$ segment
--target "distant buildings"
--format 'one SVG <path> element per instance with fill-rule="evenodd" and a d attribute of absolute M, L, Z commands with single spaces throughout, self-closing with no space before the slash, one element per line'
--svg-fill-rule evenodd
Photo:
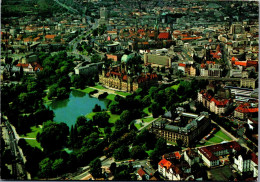
<path fill-rule="evenodd" d="M 241 104 L 235 109 L 234 113 L 234 117 L 238 118 L 242 120 L 244 120 L 248 118 L 255 117 L 259 116 L 258 115 L 258 110 L 259 112 L 258 106 L 258 102 L 256 103 L 245 103 Z"/>
<path fill-rule="evenodd" d="M 210 111 L 215 113 L 216 114 L 220 115 L 224 114 L 227 110 L 230 104 L 231 104 L 231 100 L 230 99 L 226 99 L 218 98 L 214 97 L 211 95 L 205 90 L 201 90 L 198 94 L 198 96 L 197 100 L 202 103 L 204 107 L 208 108 Z"/>
<path fill-rule="evenodd" d="M 99 65 L 101 68 L 101 66 L 103 63 L 104 62 L 96 63 L 82 62 L 84 63 L 81 63 L 74 68 L 76 76 L 77 75 L 90 75 L 96 73 L 98 73 L 98 69 Z"/>

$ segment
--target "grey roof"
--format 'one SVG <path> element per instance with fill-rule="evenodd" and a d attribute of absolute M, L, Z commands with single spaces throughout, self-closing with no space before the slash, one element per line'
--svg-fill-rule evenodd
<path fill-rule="evenodd" d="M 177 132 L 179 131 L 179 127 L 177 126 L 169 125 L 165 125 L 165 129 L 170 131 Z"/>

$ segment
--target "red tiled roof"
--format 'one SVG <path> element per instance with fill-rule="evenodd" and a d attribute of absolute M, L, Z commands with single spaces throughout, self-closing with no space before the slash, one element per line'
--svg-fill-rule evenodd
<path fill-rule="evenodd" d="M 254 153 L 252 151 L 251 155 L 251 159 L 254 163 L 258 165 L 258 156 Z"/>
<path fill-rule="evenodd" d="M 247 61 L 235 61 L 235 65 L 239 65 L 244 66 L 246 67 L 247 65 Z"/>
<path fill-rule="evenodd" d="M 153 32 L 149 34 L 149 37 L 154 37 L 155 36 L 154 32 Z"/>
<path fill-rule="evenodd" d="M 241 113 L 254 113 L 258 112 L 258 107 L 254 108 L 251 107 L 249 103 L 245 103 L 241 104 L 234 110 Z"/>
<path fill-rule="evenodd" d="M 203 62 L 201 65 L 201 68 L 205 68 L 206 66 Z"/>
<path fill-rule="evenodd" d="M 199 148 L 199 150 L 208 160 L 213 161 L 218 160 L 218 158 L 214 155 L 214 151 L 215 152 L 227 149 L 234 149 L 238 151 L 242 148 L 241 147 L 237 142 L 233 141 L 234 142 L 229 142 L 221 144 L 213 145 L 205 147 Z"/>
<path fill-rule="evenodd" d="M 162 159 L 158 164 L 162 167 L 166 167 L 168 170 L 172 165 L 173 164 L 169 161 L 165 159 Z"/>
<path fill-rule="evenodd" d="M 139 33 L 144 32 L 144 29 L 139 29 L 137 32 Z"/>
<path fill-rule="evenodd" d="M 187 64 L 179 63 L 178 66 L 180 66 L 185 67 L 186 65 Z"/>
<path fill-rule="evenodd" d="M 176 158 L 176 159 L 180 159 L 181 157 L 180 153 L 178 152 L 173 153 L 175 154 Z"/>
<path fill-rule="evenodd" d="M 34 37 L 34 41 L 36 41 L 40 39 L 40 37 L 36 37 L 35 39 Z"/>
<path fill-rule="evenodd" d="M 107 31 L 108 34 L 117 34 L 117 32 L 115 31 Z"/>
<path fill-rule="evenodd" d="M 231 60 L 233 62 L 235 62 L 237 59 L 238 58 L 232 57 Z"/>
<path fill-rule="evenodd" d="M 124 75 L 123 78 L 124 81 L 128 80 L 127 79 L 127 75 Z"/>
<path fill-rule="evenodd" d="M 146 174 L 146 173 L 141 167 L 137 172 L 141 177 Z"/>
<path fill-rule="evenodd" d="M 215 106 L 225 107 L 229 102 L 229 100 L 227 99 L 222 100 L 218 100 L 214 98 L 212 98 L 211 101 L 212 101 L 217 105 Z"/>
<path fill-rule="evenodd" d="M 23 41 L 25 42 L 29 42 L 33 40 L 30 38 L 24 38 Z"/>
<path fill-rule="evenodd" d="M 160 33 L 158 36 L 158 39 L 168 39 L 170 36 L 171 35 L 167 32 L 162 32 L 164 33 Z"/>
<path fill-rule="evenodd" d="M 247 61 L 247 65 L 248 67 L 253 66 L 257 66 L 258 65 L 258 61 Z"/>
<path fill-rule="evenodd" d="M 219 159 L 210 151 L 205 147 L 206 148 L 200 148 L 199 151 L 210 161 L 215 161 Z"/>
<path fill-rule="evenodd" d="M 111 72 L 111 74 L 119 76 L 121 76 L 121 73 L 115 72 Z"/>
<path fill-rule="evenodd" d="M 187 37 L 185 38 L 180 39 L 182 40 L 194 40 L 202 38 L 203 37 Z"/>
<path fill-rule="evenodd" d="M 215 62 L 213 61 L 206 61 L 206 64 L 215 64 Z"/>
<path fill-rule="evenodd" d="M 30 65 L 29 64 L 25 64 L 19 63 L 15 66 L 19 67 L 23 66 L 21 67 L 26 68 Z"/>
<path fill-rule="evenodd" d="M 46 35 L 45 38 L 48 39 L 53 39 L 57 36 L 55 35 Z"/>

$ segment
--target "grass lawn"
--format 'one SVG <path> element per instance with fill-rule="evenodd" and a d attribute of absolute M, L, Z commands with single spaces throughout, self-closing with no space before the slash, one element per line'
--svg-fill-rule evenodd
<path fill-rule="evenodd" d="M 40 127 L 32 126 L 31 128 L 30 126 L 31 132 L 27 133 L 25 134 L 27 135 L 21 135 L 20 137 L 35 138 L 36 138 L 37 133 L 40 132 L 41 132 L 42 129 Z"/>
<path fill-rule="evenodd" d="M 149 117 L 147 118 L 141 119 L 145 122 L 150 122 L 155 119 L 153 117 Z"/>
<path fill-rule="evenodd" d="M 179 82 L 179 84 L 171 86 L 171 88 L 175 89 L 177 92 L 178 87 L 179 89 L 180 84 Z"/>
<path fill-rule="evenodd" d="M 42 150 L 42 148 L 40 144 L 40 143 L 37 142 L 36 139 L 25 139 L 26 142 L 32 147 L 36 147 Z"/>
<path fill-rule="evenodd" d="M 224 133 L 220 130 L 215 134 L 215 135 L 225 139 L 228 141 L 229 141 L 233 140 Z"/>
<path fill-rule="evenodd" d="M 135 127 L 139 130 L 143 125 L 140 123 L 139 124 L 135 124 Z"/>
<path fill-rule="evenodd" d="M 81 90 L 83 89 L 75 89 L 86 93 L 91 93 L 89 92 L 96 90 L 92 88 L 84 88 L 86 89 Z"/>
<path fill-rule="evenodd" d="M 147 107 L 143 109 L 143 112 L 149 115 L 152 113 L 148 111 L 148 107 Z"/>
<path fill-rule="evenodd" d="M 150 155 L 153 150 L 149 150 L 145 151 L 149 156 L 150 156 Z"/>
<path fill-rule="evenodd" d="M 115 93 L 119 94 L 120 95 L 124 96 L 133 95 L 131 93 L 125 92 L 116 91 Z"/>
<path fill-rule="evenodd" d="M 176 145 L 178 144 L 172 141 L 167 141 L 167 143 L 169 143 L 175 146 Z"/>
<path fill-rule="evenodd" d="M 215 136 L 211 138 L 207 141 L 209 141 L 215 143 L 221 143 L 223 140 Z"/>
<path fill-rule="evenodd" d="M 109 116 L 110 114 L 109 123 L 113 123 L 113 125 L 116 121 L 117 120 L 120 118 L 120 115 L 113 114 L 112 115 L 110 111 L 108 111 Z M 88 119 L 92 119 L 95 114 L 99 112 L 92 112 L 86 115 L 87 120 Z"/>
<path fill-rule="evenodd" d="M 100 85 L 97 85 L 93 87 L 96 87 L 94 88 L 101 89 L 107 89 L 105 88 L 104 87 Z"/>
<path fill-rule="evenodd" d="M 47 94 L 44 98 L 43 96 L 43 102 L 47 104 L 49 104 L 53 101 L 51 100 L 49 100 L 47 96 Z"/>
<path fill-rule="evenodd" d="M 218 168 L 210 169 L 209 171 L 212 175 L 212 180 L 215 181 L 228 181 L 228 178 L 233 175 L 234 176 L 234 174 L 232 172 L 232 171 L 228 165 Z"/>
<path fill-rule="evenodd" d="M 114 101 L 116 95 L 112 94 L 110 94 L 105 98 L 112 101 Z"/>

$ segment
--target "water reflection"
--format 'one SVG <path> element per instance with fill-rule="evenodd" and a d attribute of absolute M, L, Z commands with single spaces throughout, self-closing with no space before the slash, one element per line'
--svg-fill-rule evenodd
<path fill-rule="evenodd" d="M 75 123 L 78 116 L 85 116 L 90 113 L 91 113 L 93 108 L 94 108 L 95 104 L 101 105 L 101 109 L 106 109 L 106 106 L 108 102 L 108 100 L 100 100 L 96 98 L 92 97 L 91 98 L 88 94 L 79 91 L 73 90 L 70 94 L 69 99 L 60 100 L 56 100 L 52 102 L 49 106 L 51 110 L 53 110 L 55 114 L 54 121 L 59 122 L 64 122 L 70 127 Z"/>

